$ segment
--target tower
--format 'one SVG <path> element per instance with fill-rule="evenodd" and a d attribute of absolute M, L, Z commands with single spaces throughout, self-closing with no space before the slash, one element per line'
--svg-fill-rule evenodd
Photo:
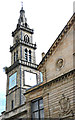
<path fill-rule="evenodd" d="M 20 17 L 19 17 L 17 26 L 14 32 L 12 32 L 13 42 L 13 46 L 10 47 L 11 57 L 11 66 L 7 68 L 6 67 L 7 81 L 6 98 L 6 111 L 10 111 L 17 107 L 18 107 L 23 104 L 24 104 L 25 100 L 24 96 L 23 95 L 23 94 L 26 90 L 27 89 L 30 87 L 38 84 L 40 80 L 39 79 L 39 71 L 37 70 L 36 59 L 35 52 L 36 48 L 36 44 L 33 44 L 33 33 L 34 33 L 33 29 L 30 29 L 28 23 L 27 25 L 27 20 L 25 16 L 25 10 L 24 12 L 23 7 L 22 5 L 20 12 Z"/>

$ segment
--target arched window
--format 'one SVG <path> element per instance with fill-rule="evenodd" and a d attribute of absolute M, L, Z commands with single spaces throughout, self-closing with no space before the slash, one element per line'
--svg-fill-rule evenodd
<path fill-rule="evenodd" d="M 14 51 L 14 61 L 15 63 L 18 59 L 18 49 L 15 53 Z"/>
<path fill-rule="evenodd" d="M 27 43 L 29 43 L 29 36 L 26 34 L 24 37 L 24 41 Z"/>
<path fill-rule="evenodd" d="M 15 55 L 15 51 L 14 54 L 14 63 L 16 60 Z"/>
<path fill-rule="evenodd" d="M 31 62 L 31 50 L 29 50 L 29 62 Z"/>
<path fill-rule="evenodd" d="M 28 59 L 27 54 L 27 49 L 25 49 L 25 61 L 29 60 Z"/>

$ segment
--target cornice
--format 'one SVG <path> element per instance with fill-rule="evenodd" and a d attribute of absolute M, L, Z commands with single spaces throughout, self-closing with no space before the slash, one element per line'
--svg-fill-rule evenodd
<path fill-rule="evenodd" d="M 25 43 L 25 41 L 24 40 L 20 40 L 12 46 L 10 46 L 10 52 L 12 52 L 15 48 L 21 44 L 34 49 L 38 49 L 37 48 L 36 44 L 29 43 Z"/>
<path fill-rule="evenodd" d="M 37 70 L 37 66 L 39 65 L 32 63 L 22 60 L 17 60 L 16 62 L 9 67 L 8 66 L 6 70 L 6 74 L 7 74 L 13 70 L 15 68 L 20 65 L 22 65 L 30 68 L 35 69 Z"/>
<path fill-rule="evenodd" d="M 7 112 L 6 110 L 4 114 L 5 115 L 6 115 L 12 112 L 13 112 L 18 109 L 21 108 L 27 104 L 25 103 L 21 105 Z M 27 109 L 23 110 L 22 112 L 18 112 L 18 113 L 10 117 L 14 117 L 23 113 L 23 112 L 26 113 L 27 113 Z M 11 118 L 9 117 L 5 119 L 7 119 L 7 120 Z"/>
<path fill-rule="evenodd" d="M 53 83 L 59 82 L 60 81 L 64 79 L 69 77 L 69 76 L 73 75 L 74 78 L 75 70 L 75 69 L 73 70 L 72 70 L 66 73 L 65 74 L 58 77 L 52 80 L 45 83 L 42 82 L 42 83 L 31 88 L 25 91 L 27 92 L 23 94 L 25 95 L 38 89 L 43 88 L 47 86 L 49 86 Z"/>
<path fill-rule="evenodd" d="M 60 42 L 69 30 L 75 21 L 75 12 L 73 15 L 64 28 L 59 35 L 50 48 L 40 63 L 38 67 L 39 70 L 47 60 L 48 57 L 52 55 L 53 52 L 56 48 Z"/>
<path fill-rule="evenodd" d="M 20 30 L 22 30 L 28 32 L 32 34 L 34 34 L 34 30 L 27 27 L 19 26 L 17 24 L 17 26 L 16 30 L 12 32 L 12 37 L 14 37 L 16 33 Z"/>

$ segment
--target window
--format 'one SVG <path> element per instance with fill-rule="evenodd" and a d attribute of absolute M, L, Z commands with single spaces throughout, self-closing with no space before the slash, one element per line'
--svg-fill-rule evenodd
<path fill-rule="evenodd" d="M 11 104 L 11 109 L 15 108 L 14 107 L 14 101 L 12 99 Z"/>
<path fill-rule="evenodd" d="M 29 50 L 29 62 L 31 62 L 31 50 Z"/>
<path fill-rule="evenodd" d="M 29 36 L 26 34 L 24 37 L 24 41 L 28 43 L 29 43 Z"/>
<path fill-rule="evenodd" d="M 28 60 L 27 55 L 27 49 L 25 49 L 25 61 L 27 61 Z"/>
<path fill-rule="evenodd" d="M 15 55 L 15 51 L 14 54 L 14 63 L 16 60 Z"/>
<path fill-rule="evenodd" d="M 41 71 L 40 73 L 40 79 L 42 83 L 43 81 L 43 75 Z"/>
<path fill-rule="evenodd" d="M 18 60 L 18 49 L 15 53 L 14 51 L 14 62 Z"/>
<path fill-rule="evenodd" d="M 44 99 L 41 98 L 37 99 L 33 101 L 32 102 L 31 106 L 32 112 L 32 119 L 37 118 L 39 119 L 37 120 L 40 120 L 40 118 L 44 118 L 44 111 L 43 100 Z"/>
<path fill-rule="evenodd" d="M 18 51 L 16 51 L 16 60 L 18 60 Z"/>

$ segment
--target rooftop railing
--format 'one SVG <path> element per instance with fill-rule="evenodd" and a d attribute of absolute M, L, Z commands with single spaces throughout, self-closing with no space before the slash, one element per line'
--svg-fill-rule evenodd
<path fill-rule="evenodd" d="M 29 66 L 35 68 L 37 68 L 38 65 L 24 60 L 19 60 L 19 63 L 24 65 Z"/>
<path fill-rule="evenodd" d="M 20 44 L 22 44 L 30 47 L 36 49 L 37 48 L 36 44 L 30 43 L 28 43 L 23 40 L 19 40 L 12 46 L 10 46 L 10 51 L 11 53 L 13 49 L 14 51 L 15 47 L 16 47 Z"/>

